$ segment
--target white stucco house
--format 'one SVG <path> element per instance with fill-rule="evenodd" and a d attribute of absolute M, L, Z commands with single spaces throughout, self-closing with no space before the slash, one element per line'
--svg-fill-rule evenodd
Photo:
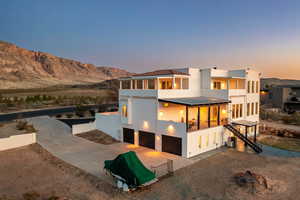
<path fill-rule="evenodd" d="M 228 137 L 233 136 L 239 136 L 247 143 L 256 143 L 255 139 L 249 142 L 248 136 L 255 136 L 258 134 L 259 110 L 259 87 L 260 73 L 249 69 L 233 70 L 225 70 L 214 68 L 184 68 L 180 69 L 157 70 L 120 79 L 119 102 L 119 111 L 114 113 L 96 113 L 96 128 L 109 134 L 120 141 L 151 148 L 156 150 L 176 154 L 188 158 L 221 147 L 228 141 Z"/>

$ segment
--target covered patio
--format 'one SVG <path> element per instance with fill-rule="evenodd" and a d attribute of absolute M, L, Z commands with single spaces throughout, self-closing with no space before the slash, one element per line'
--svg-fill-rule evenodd
<path fill-rule="evenodd" d="M 177 122 L 186 123 L 186 131 L 189 132 L 195 131 L 227 124 L 228 122 L 228 106 L 229 100 L 220 99 L 216 98 L 204 97 L 199 97 L 177 98 L 159 99 L 160 104 L 159 109 L 159 113 L 158 120 L 168 120 Z"/>
<path fill-rule="evenodd" d="M 257 124 L 258 126 L 257 122 L 255 122 L 244 120 L 241 120 L 237 121 L 231 123 L 234 125 L 241 126 L 245 127 L 245 137 L 248 138 L 248 129 L 252 127 L 254 127 L 254 135 L 253 139 L 254 143 L 256 143 L 257 131 Z M 245 145 L 247 145 L 246 142 Z"/>

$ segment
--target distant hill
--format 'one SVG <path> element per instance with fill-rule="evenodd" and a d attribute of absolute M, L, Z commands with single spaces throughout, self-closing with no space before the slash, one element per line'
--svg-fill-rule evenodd
<path fill-rule="evenodd" d="M 300 80 L 285 79 L 273 78 L 262 78 L 261 81 L 261 87 L 262 89 L 266 89 L 269 85 L 269 87 L 273 85 L 300 85 Z"/>
<path fill-rule="evenodd" d="M 113 67 L 97 66 L 90 64 L 84 64 L 74 60 L 57 57 L 48 53 L 31 51 L 17 46 L 8 42 L 0 41 L 0 89 L 36 88 L 40 88 L 58 85 L 69 85 L 86 84 L 97 83 L 108 80 L 131 75 L 128 71 Z"/>

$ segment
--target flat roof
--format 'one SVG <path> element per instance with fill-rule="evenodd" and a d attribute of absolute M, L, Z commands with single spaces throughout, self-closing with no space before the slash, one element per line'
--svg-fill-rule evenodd
<path fill-rule="evenodd" d="M 164 70 L 159 70 L 148 72 L 136 74 L 134 74 L 130 77 L 137 77 L 148 76 L 152 76 L 169 75 L 182 75 L 189 76 L 189 74 L 184 72 L 179 71 L 175 69 L 162 69 Z M 129 78 L 128 76 L 127 78 Z"/>
<path fill-rule="evenodd" d="M 254 122 L 246 120 L 240 120 L 232 122 L 232 124 L 237 125 L 241 125 L 245 126 L 250 127 L 257 125 L 257 122 Z"/>
<path fill-rule="evenodd" d="M 199 96 L 201 97 L 194 97 L 176 98 L 171 98 L 159 99 L 159 101 L 165 102 L 178 104 L 192 106 L 202 105 L 219 104 L 226 103 L 230 103 L 230 100 L 221 99 L 209 97 Z"/>

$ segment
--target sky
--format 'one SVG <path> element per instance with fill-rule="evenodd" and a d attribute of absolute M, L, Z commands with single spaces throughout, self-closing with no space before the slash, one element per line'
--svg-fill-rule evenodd
<path fill-rule="evenodd" d="M 85 63 L 90 63 L 100 66 L 113 66 L 122 68 L 132 72 L 141 72 L 150 71 L 162 68 L 217 66 L 224 69 L 249 67 L 261 72 L 264 77 L 276 77 L 294 79 L 300 79 L 300 0 L 294 0 L 172 0 L 112 0 L 108 1 L 94 0 L 53 0 L 49 1 L 33 0 L 2 0 L 0 6 L 0 40 L 11 42 L 21 47 L 33 50 L 47 52 L 62 57 L 78 60 Z"/>

